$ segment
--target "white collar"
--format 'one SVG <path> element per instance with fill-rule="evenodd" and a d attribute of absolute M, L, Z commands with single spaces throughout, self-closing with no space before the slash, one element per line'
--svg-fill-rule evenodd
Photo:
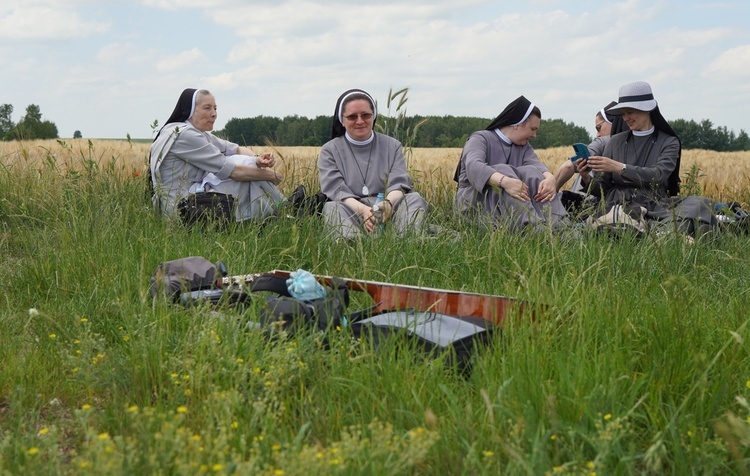
<path fill-rule="evenodd" d="M 495 131 L 496 133 L 502 141 L 509 145 L 511 145 L 513 144 L 511 140 L 501 132 L 499 128 L 496 128 Z"/>
<path fill-rule="evenodd" d="M 654 131 L 656 126 L 652 126 L 651 128 L 645 131 L 633 131 L 633 135 L 638 137 L 642 137 L 651 135 Z"/>
<path fill-rule="evenodd" d="M 374 139 L 375 135 L 374 131 L 371 131 L 371 134 L 369 138 L 363 141 L 360 141 L 353 139 L 346 131 L 345 136 L 346 140 L 350 142 L 351 144 L 359 146 L 362 146 L 370 144 Z"/>

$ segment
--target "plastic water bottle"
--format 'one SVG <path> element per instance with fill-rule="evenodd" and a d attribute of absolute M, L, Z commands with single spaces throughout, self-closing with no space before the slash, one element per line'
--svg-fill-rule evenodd
<path fill-rule="evenodd" d="M 325 289 L 316 279 L 314 275 L 307 271 L 299 268 L 296 272 L 290 272 L 290 278 L 286 280 L 287 289 L 292 297 L 303 300 L 311 300 L 324 297 L 328 294 Z"/>
<path fill-rule="evenodd" d="M 384 224 L 384 193 L 381 192 L 377 194 L 376 200 L 372 208 L 372 212 L 375 223 L 375 228 L 372 234 L 375 236 L 381 232 L 383 228 Z"/>

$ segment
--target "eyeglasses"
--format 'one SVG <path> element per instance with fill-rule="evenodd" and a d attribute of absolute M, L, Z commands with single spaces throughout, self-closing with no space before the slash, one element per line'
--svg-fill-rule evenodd
<path fill-rule="evenodd" d="M 601 121 L 595 125 L 595 128 L 597 132 L 601 132 L 602 124 L 606 121 Z"/>
<path fill-rule="evenodd" d="M 351 122 L 356 122 L 360 117 L 363 121 L 367 121 L 373 118 L 373 113 L 363 113 L 361 114 L 351 114 L 343 117 L 347 120 Z"/>

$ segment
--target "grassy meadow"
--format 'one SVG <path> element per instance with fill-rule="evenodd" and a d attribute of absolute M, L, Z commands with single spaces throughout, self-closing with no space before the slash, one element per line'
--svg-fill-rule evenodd
<path fill-rule="evenodd" d="M 750 291 L 748 235 L 727 234 L 687 244 L 679 235 L 615 240 L 590 233 L 578 239 L 550 234 L 520 236 L 501 229 L 491 232 L 466 227 L 450 213 L 455 186 L 451 179 L 460 149 L 415 149 L 408 160 L 419 190 L 432 205 L 431 222 L 461 232 L 461 240 L 399 239 L 390 233 L 341 245 L 327 241 L 317 218 L 282 218 L 264 225 L 236 225 L 221 233 L 187 229 L 156 218 L 145 196 L 147 143 L 84 140 L 0 143 L 0 410 L 0 474 L 375 474 L 566 474 L 750 474 L 750 331 L 747 327 Z M 303 268 L 313 273 L 510 296 L 540 304 L 535 320 L 511 315 L 493 344 L 477 353 L 470 376 L 459 375 L 441 359 L 431 359 L 395 343 L 376 349 L 336 331 L 326 349 L 315 334 L 270 341 L 246 329 L 246 321 L 257 319 L 258 307 L 185 308 L 149 297 L 149 280 L 159 262 L 193 255 L 224 261 L 232 274 Z M 682 179 L 715 200 L 750 202 L 750 153 L 683 152 Z M 316 192 L 316 148 L 275 148 L 287 193 L 302 182 Z M 538 151 L 552 170 L 570 154 L 567 148 Z M 366 301 L 354 299 L 351 310 Z"/>

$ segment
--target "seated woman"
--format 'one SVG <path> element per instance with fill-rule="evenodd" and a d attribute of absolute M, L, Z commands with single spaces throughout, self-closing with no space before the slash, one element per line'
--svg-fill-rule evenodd
<path fill-rule="evenodd" d="M 376 228 L 372 207 L 378 193 L 385 193 L 384 223 L 390 223 L 399 235 L 411 229 L 419 231 L 429 207 L 426 201 L 416 192 L 412 191 L 412 181 L 407 171 L 401 143 L 395 139 L 372 131 L 377 117 L 375 102 L 369 94 L 359 89 L 352 89 L 343 93 L 337 101 L 333 119 L 331 139 L 322 146 L 318 161 L 320 188 L 328 199 L 323 208 L 324 219 L 332 237 L 353 239 L 363 231 L 371 235 Z"/>
<path fill-rule="evenodd" d="M 454 178 L 458 185 L 455 201 L 456 210 L 462 215 L 472 212 L 478 212 L 494 224 L 506 223 L 513 229 L 523 229 L 529 226 L 539 228 L 548 223 L 554 226 L 565 216 L 566 212 L 557 195 L 555 178 L 546 166 L 539 160 L 528 140 L 535 137 L 541 121 L 541 111 L 523 95 L 506 107 L 484 130 L 473 133 L 464 146 Z"/>
<path fill-rule="evenodd" d="M 603 212 L 609 212 L 616 205 L 620 205 L 633 219 L 638 220 L 645 218 L 646 222 L 670 222 L 674 216 L 680 229 L 701 236 L 716 226 L 712 203 L 705 197 L 694 197 L 678 198 L 681 142 L 660 111 L 649 84 L 643 81 L 626 84 L 620 88 L 618 104 L 609 109 L 609 114 L 620 115 L 631 130 L 612 136 L 601 155 L 591 156 L 586 164 L 578 164 L 578 170 L 590 193 L 603 198 Z"/>
<path fill-rule="evenodd" d="M 210 133 L 217 116 L 214 96 L 208 90 L 196 89 L 185 89 L 181 94 L 174 110 L 164 126 L 159 131 L 150 148 L 150 164 L 151 178 L 154 189 L 153 202 L 158 211 L 165 217 L 177 217 L 179 201 L 191 195 L 204 190 L 233 195 L 235 199 L 235 221 L 266 218 L 275 214 L 279 203 L 287 202 L 276 187 L 283 178 L 272 169 L 275 162 L 273 155 L 269 153 L 257 156 L 249 149 L 216 137 Z"/>

